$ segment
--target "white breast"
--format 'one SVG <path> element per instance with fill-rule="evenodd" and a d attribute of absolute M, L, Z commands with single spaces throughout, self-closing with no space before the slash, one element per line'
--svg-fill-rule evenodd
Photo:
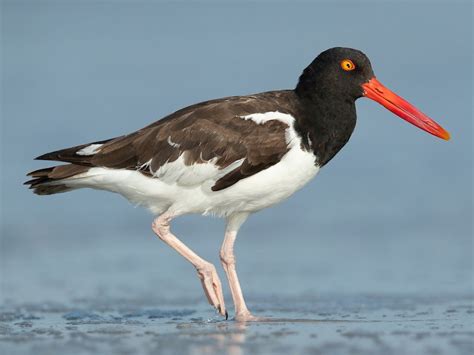
<path fill-rule="evenodd" d="M 306 184 L 317 174 L 319 168 L 315 163 L 315 158 L 313 154 L 302 150 L 298 144 L 291 148 L 279 163 L 245 179 L 241 180 L 234 185 L 226 189 L 221 191 L 220 202 L 217 209 L 211 209 L 205 212 L 221 215 L 220 209 L 224 209 L 226 215 L 238 211 L 246 211 L 253 212 L 270 206 L 280 202 L 287 198 Z"/>

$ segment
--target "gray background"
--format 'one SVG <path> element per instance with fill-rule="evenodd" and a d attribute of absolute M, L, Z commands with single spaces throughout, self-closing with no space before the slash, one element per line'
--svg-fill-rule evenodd
<path fill-rule="evenodd" d="M 360 49 L 368 55 L 379 80 L 439 122 L 453 135 L 447 143 L 416 129 L 368 99 L 357 101 L 358 125 L 350 142 L 313 181 L 286 202 L 252 216 L 242 229 L 236 247 L 243 288 L 251 307 L 266 297 L 298 297 L 302 295 L 336 295 L 472 295 L 472 5 L 468 3 L 289 3 L 190 3 L 67 1 L 2 1 L 2 196 L 1 303 L 57 301 L 66 303 L 81 298 L 149 299 L 195 297 L 196 303 L 205 303 L 194 269 L 153 236 L 150 227 L 152 215 L 130 205 L 117 194 L 86 190 L 40 198 L 21 185 L 27 172 L 50 164 L 31 160 L 36 156 L 52 150 L 129 133 L 186 105 L 213 98 L 294 87 L 301 72 L 319 52 L 333 46 L 346 46 Z M 190 215 L 175 221 L 175 233 L 204 257 L 218 265 L 218 251 L 223 235 L 223 221 Z"/>

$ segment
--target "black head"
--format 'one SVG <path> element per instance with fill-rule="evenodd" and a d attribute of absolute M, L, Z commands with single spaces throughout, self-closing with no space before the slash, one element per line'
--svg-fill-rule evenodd
<path fill-rule="evenodd" d="M 358 98 L 364 96 L 379 103 L 403 119 L 420 128 L 442 139 L 449 140 L 450 136 L 446 130 L 411 104 L 381 84 L 375 77 L 369 60 L 365 54 L 358 50 L 348 48 L 336 47 L 327 50 L 318 55 L 308 67 L 302 73 L 295 91 L 298 96 L 307 102 L 311 101 L 313 108 L 317 107 L 321 113 L 330 116 L 344 117 L 355 120 L 355 109 L 354 101 Z"/>
<path fill-rule="evenodd" d="M 296 90 L 297 94 L 304 97 L 321 96 L 325 97 L 329 96 L 352 100 L 356 99 L 363 96 L 364 90 L 361 85 L 369 81 L 374 75 L 370 62 L 366 55 L 360 51 L 355 49 L 339 47 L 335 47 L 327 50 L 318 55 L 309 66 L 305 69 L 300 77 Z"/>

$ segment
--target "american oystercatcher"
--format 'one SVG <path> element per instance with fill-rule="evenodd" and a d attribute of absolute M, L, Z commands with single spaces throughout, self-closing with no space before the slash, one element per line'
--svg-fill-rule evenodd
<path fill-rule="evenodd" d="M 338 47 L 324 51 L 304 70 L 294 90 L 271 91 L 247 96 L 234 96 L 199 103 L 182 109 L 138 131 L 119 137 L 81 145 L 41 155 L 35 159 L 67 162 L 68 164 L 38 170 L 27 174 L 34 178 L 26 183 L 37 195 L 49 195 L 81 188 L 92 188 L 119 193 L 133 203 L 148 208 L 156 217 L 152 224 L 152 229 L 160 239 L 173 248 L 195 267 L 209 303 L 228 319 L 221 284 L 215 266 L 203 259 L 178 239 L 170 230 L 170 221 L 179 216 L 192 213 L 222 217 L 227 221 L 224 240 L 220 252 L 220 258 L 228 279 L 235 308 L 235 319 L 241 321 L 256 320 L 246 306 L 237 275 L 233 247 L 239 229 L 250 214 L 282 201 L 306 184 L 329 162 L 348 141 L 356 124 L 355 100 L 364 96 L 376 101 L 408 122 L 436 136 L 448 140 L 448 132 L 409 103 L 386 88 L 375 78 L 369 59 L 359 50 Z"/>

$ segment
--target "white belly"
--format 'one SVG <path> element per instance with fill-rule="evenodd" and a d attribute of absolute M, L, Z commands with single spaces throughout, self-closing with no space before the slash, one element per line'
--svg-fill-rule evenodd
<path fill-rule="evenodd" d="M 190 213 L 211 214 L 224 217 L 236 212 L 254 212 L 282 201 L 309 182 L 318 172 L 319 168 L 315 163 L 314 155 L 301 149 L 299 145 L 294 145 L 280 162 L 225 189 L 220 191 L 212 191 L 211 188 L 217 179 L 210 179 L 198 185 L 187 185 L 162 181 L 158 178 L 148 177 L 136 171 L 104 168 L 93 168 L 81 176 L 68 181 L 67 184 L 72 187 L 87 187 L 111 191 L 121 194 L 131 202 L 149 209 L 155 214 L 159 214 L 169 210 L 182 214 Z"/>

